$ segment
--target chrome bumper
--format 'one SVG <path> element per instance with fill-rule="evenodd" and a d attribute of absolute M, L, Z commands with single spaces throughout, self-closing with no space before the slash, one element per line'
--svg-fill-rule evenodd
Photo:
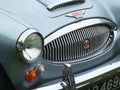
<path fill-rule="evenodd" d="M 108 76 L 113 74 L 116 73 L 120 72 L 120 56 L 117 56 L 117 57 L 110 61 L 104 64 L 90 70 L 83 72 L 79 74 L 75 75 L 75 79 L 76 89 L 77 89 L 90 84 L 97 80 L 101 80 L 105 78 L 105 77 L 109 77 Z M 61 82 L 58 83 L 44 87 L 37 88 L 35 89 L 31 89 L 34 90 L 61 90 L 64 88 L 61 86 Z"/>

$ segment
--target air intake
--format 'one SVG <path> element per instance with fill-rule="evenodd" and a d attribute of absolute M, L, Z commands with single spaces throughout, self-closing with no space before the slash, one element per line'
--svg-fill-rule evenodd
<path fill-rule="evenodd" d="M 48 10 L 52 10 L 58 8 L 68 6 L 75 4 L 78 4 L 76 3 L 80 4 L 86 1 L 84 0 L 36 0 L 38 1 L 43 4 L 43 5 L 47 7 Z"/>

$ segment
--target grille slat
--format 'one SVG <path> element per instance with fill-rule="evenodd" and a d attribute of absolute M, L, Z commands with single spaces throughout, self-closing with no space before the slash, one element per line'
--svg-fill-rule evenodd
<path fill-rule="evenodd" d="M 108 28 L 110 27 L 103 25 L 93 25 L 95 26 L 90 26 L 78 29 L 74 31 L 68 33 L 64 35 L 59 37 L 47 44 L 44 48 L 43 57 L 47 60 L 53 62 L 60 63 L 67 62 L 71 62 L 82 61 L 94 56 L 98 54 L 99 54 L 110 45 L 113 40 L 114 36 L 113 31 Z"/>
<path fill-rule="evenodd" d="M 71 59 L 72 49 L 72 40 L 70 32 L 68 35 L 69 45 L 69 57 L 68 55 L 69 59 Z"/>
<path fill-rule="evenodd" d="M 61 48 L 62 50 L 62 56 L 61 61 L 62 59 L 65 60 L 65 56 L 64 58 L 65 52 L 64 53 L 65 47 L 65 45 L 63 37 L 60 38 L 62 46 Z"/>

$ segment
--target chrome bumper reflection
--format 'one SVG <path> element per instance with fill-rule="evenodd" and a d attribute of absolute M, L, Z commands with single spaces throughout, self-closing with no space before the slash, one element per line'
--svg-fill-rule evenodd
<path fill-rule="evenodd" d="M 120 72 L 120 56 L 117 56 L 117 57 L 113 59 L 113 60 L 109 62 L 104 64 L 104 65 L 99 66 L 95 68 L 79 74 L 75 75 L 75 84 L 77 85 L 76 89 L 77 89 L 92 83 L 93 82 L 97 80 L 103 79 L 103 77 L 106 78 L 104 77 L 108 77 L 108 75 L 110 75 L 114 73 Z M 34 90 L 61 90 L 64 88 L 59 84 L 62 82 L 58 83 L 44 87 L 36 88 L 38 89 L 31 89 Z"/>

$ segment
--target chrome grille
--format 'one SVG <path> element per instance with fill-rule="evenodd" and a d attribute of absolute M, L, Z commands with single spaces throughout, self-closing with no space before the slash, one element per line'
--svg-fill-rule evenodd
<path fill-rule="evenodd" d="M 78 29 L 74 31 L 68 33 L 57 38 L 46 45 L 45 44 L 43 55 L 44 58 L 49 61 L 58 63 L 69 62 L 73 62 L 87 60 L 87 58 L 89 58 L 99 54 L 103 52 L 104 49 L 108 46 L 109 46 L 112 41 L 114 36 L 113 31 L 111 31 L 109 27 L 104 25 L 92 25 L 94 26 L 90 26 Z"/>

